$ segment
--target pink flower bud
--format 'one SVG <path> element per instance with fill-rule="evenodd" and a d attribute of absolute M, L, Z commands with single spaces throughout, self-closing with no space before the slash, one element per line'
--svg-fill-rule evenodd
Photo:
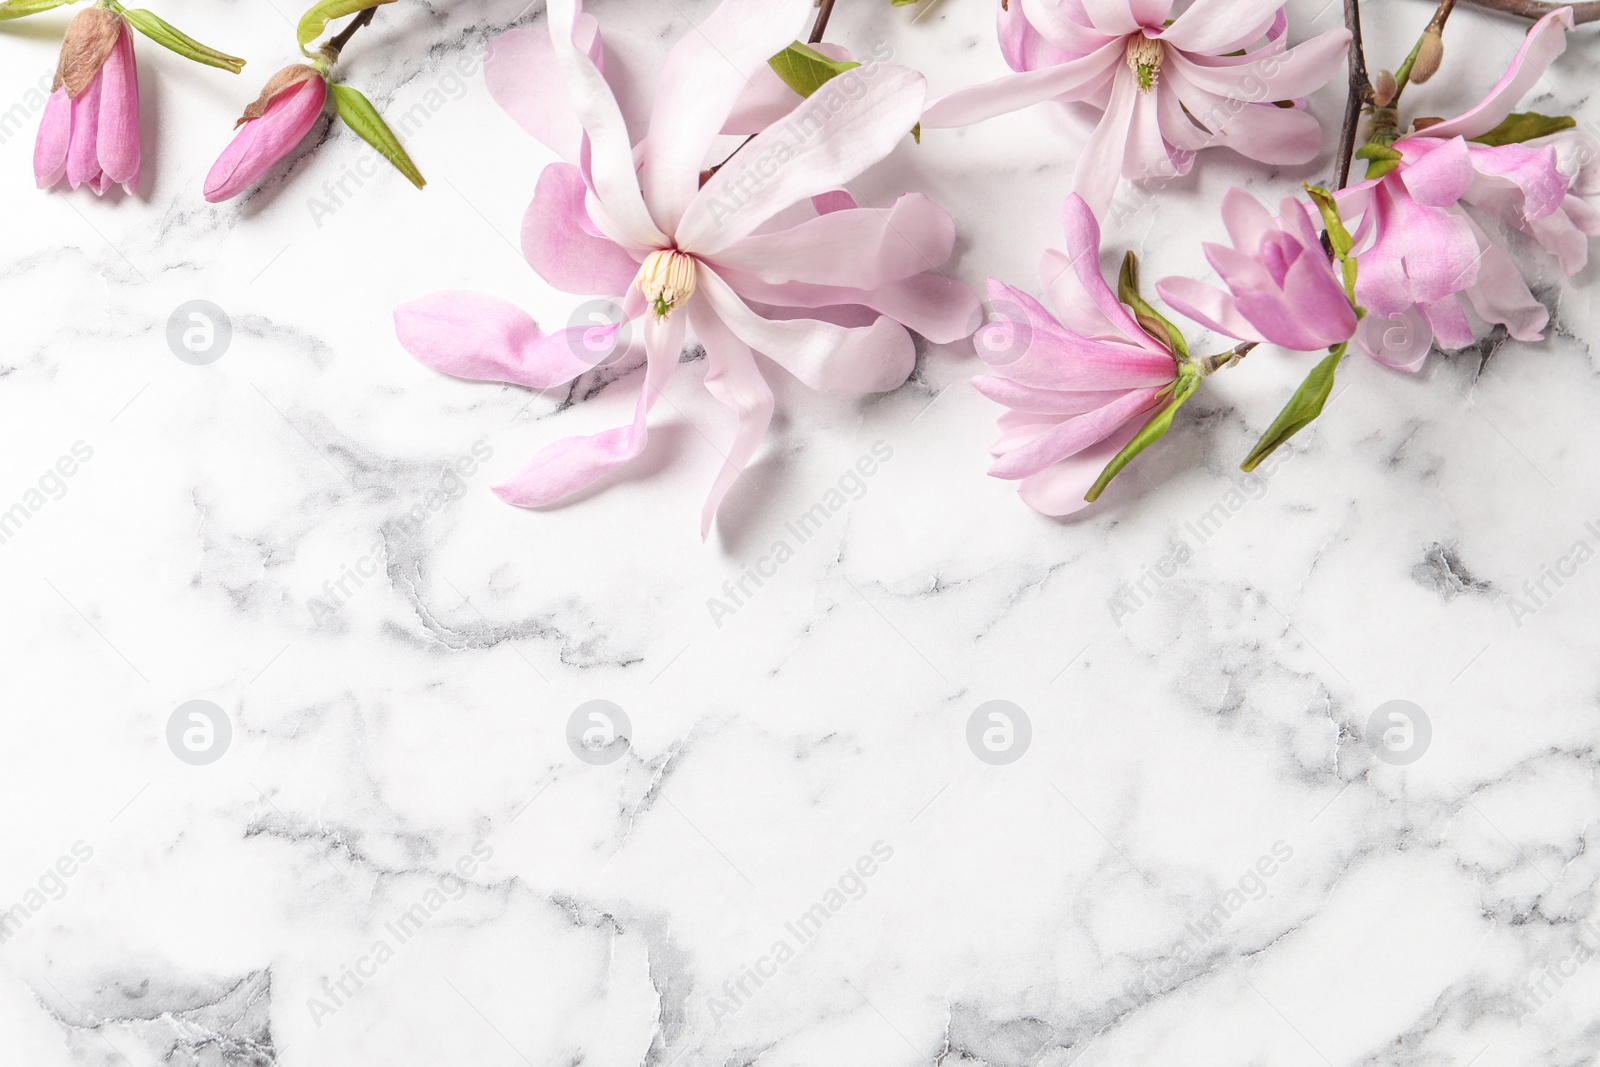
<path fill-rule="evenodd" d="M 98 196 L 114 183 L 130 191 L 137 183 L 141 159 L 137 71 L 130 32 L 122 17 L 101 7 L 82 10 L 70 23 L 61 52 L 52 93 L 46 105 L 36 141 L 34 164 L 37 186 L 48 189 L 65 177 L 73 188 L 87 184 Z"/>
<path fill-rule="evenodd" d="M 327 85 L 321 73 L 311 66 L 297 63 L 281 70 L 267 83 L 257 100 L 248 106 L 235 127 L 242 127 L 209 172 L 204 188 L 205 199 L 214 203 L 232 198 L 253 184 L 275 163 L 300 142 L 313 126 L 323 109 L 327 94 Z"/>

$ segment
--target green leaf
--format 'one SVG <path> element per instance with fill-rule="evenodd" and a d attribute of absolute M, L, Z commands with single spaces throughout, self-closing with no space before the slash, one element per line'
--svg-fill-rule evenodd
<path fill-rule="evenodd" d="M 0 6 L 0 21 L 14 19 L 36 14 L 73 2 L 75 0 L 5 0 Z"/>
<path fill-rule="evenodd" d="M 332 82 L 330 88 L 338 114 L 342 120 L 381 154 L 419 189 L 427 183 L 390 128 L 369 100 L 359 91 L 347 85 Z"/>
<path fill-rule="evenodd" d="M 1328 356 L 1315 366 L 1240 466 L 1243 471 L 1253 471 L 1259 463 L 1295 434 L 1313 421 L 1320 415 L 1333 387 L 1336 371 L 1347 350 L 1348 341 L 1333 348 Z"/>
<path fill-rule="evenodd" d="M 1550 116 L 1532 112 L 1511 114 L 1493 129 L 1478 137 L 1472 138 L 1473 142 L 1491 146 L 1500 146 L 1519 143 L 1575 127 L 1577 122 L 1572 116 Z"/>
<path fill-rule="evenodd" d="M 303 50 L 325 32 L 329 23 L 343 17 L 354 14 L 366 9 L 393 2 L 393 0 L 322 0 L 307 11 L 299 21 L 297 32 L 299 44 Z"/>
<path fill-rule="evenodd" d="M 770 59 L 769 65 L 787 85 L 801 96 L 808 98 L 831 79 L 846 71 L 859 67 L 859 63 L 831 59 L 807 45 L 797 41 Z"/>
<path fill-rule="evenodd" d="M 1189 359 L 1189 348 L 1180 330 L 1145 301 L 1140 293 L 1137 257 L 1130 251 L 1125 256 L 1119 276 L 1118 294 L 1119 300 L 1130 308 L 1142 329 L 1156 340 L 1165 344 L 1182 363 Z"/>
<path fill-rule="evenodd" d="M 190 37 L 153 13 L 144 9 L 132 9 L 123 11 L 124 17 L 135 29 L 162 46 L 193 61 L 239 74 L 247 61 L 211 48 Z"/>
<path fill-rule="evenodd" d="M 1346 259 L 1353 246 L 1353 239 L 1341 219 L 1335 198 L 1327 189 L 1307 184 L 1305 187 L 1319 210 L 1334 250 L 1341 259 Z"/>
<path fill-rule="evenodd" d="M 1401 153 L 1388 145 L 1372 142 L 1363 146 L 1353 154 L 1355 158 L 1367 160 L 1366 178 L 1370 180 L 1381 177 L 1397 168 L 1403 159 Z"/>
<path fill-rule="evenodd" d="M 1085 501 L 1094 502 L 1115 477 L 1139 454 L 1166 435 L 1177 411 L 1194 393 L 1202 380 L 1200 374 L 1186 365 L 1175 384 L 1173 395 L 1169 402 L 1148 421 L 1135 436 L 1108 464 L 1085 496 Z"/>

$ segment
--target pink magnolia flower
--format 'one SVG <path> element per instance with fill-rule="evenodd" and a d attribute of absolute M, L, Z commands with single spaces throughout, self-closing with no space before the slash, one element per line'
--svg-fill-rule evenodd
<path fill-rule="evenodd" d="M 598 25 L 572 0 L 550 0 L 550 35 L 517 29 L 497 39 L 485 64 L 490 91 L 522 126 L 565 159 L 544 169 L 523 224 L 523 249 L 535 272 L 556 288 L 581 295 L 614 297 L 625 321 L 642 320 L 645 377 L 632 422 L 601 433 L 558 440 L 494 492 L 510 503 L 535 508 L 563 500 L 639 455 L 647 444 L 647 414 L 675 370 L 689 329 L 706 350 L 706 389 L 737 416 L 737 428 L 702 513 L 702 534 L 764 437 L 775 403 L 757 352 L 815 389 L 868 393 L 896 388 L 915 364 L 909 326 L 938 343 L 965 337 L 977 316 L 977 298 L 963 286 L 933 272 L 953 251 L 954 227 L 945 211 L 921 195 L 904 195 L 889 209 L 861 208 L 842 188 L 905 141 L 923 110 L 923 77 L 907 68 L 876 63 L 843 73 L 803 100 L 771 74 L 766 61 L 796 39 L 812 11 L 812 0 L 726 0 L 672 48 L 659 78 L 647 135 L 635 146 L 605 73 Z M 622 323 L 577 326 L 546 336 L 522 310 L 491 297 L 443 292 L 396 310 L 398 339 L 417 359 L 447 374 L 547 388 L 593 367 L 624 332 Z M 728 161 L 706 173 L 718 132 L 755 133 Z"/>
<path fill-rule="evenodd" d="M 1084 496 L 1113 457 L 1135 436 L 1148 417 L 1171 394 L 1179 370 L 1172 352 L 1143 331 L 1102 278 L 1099 267 L 1100 229 L 1085 199 L 1073 193 L 1062 209 L 1068 252 L 1046 251 L 1040 267 L 1044 289 L 1064 321 L 1058 321 L 1033 298 L 996 280 L 989 280 L 990 303 L 998 319 L 976 332 L 976 349 L 995 374 L 972 379 L 979 391 L 1009 409 L 999 420 L 1001 434 L 990 450 L 997 458 L 989 472 L 992 476 L 1020 481 L 1019 496 L 1038 512 L 1055 517 L 1086 507 Z"/>
<path fill-rule="evenodd" d="M 922 120 L 925 129 L 964 126 L 1046 100 L 1087 103 L 1105 112 L 1082 152 L 1072 187 L 1101 215 L 1110 203 L 1120 177 L 1134 180 L 1187 174 L 1199 149 L 1223 145 L 1261 162 L 1298 165 L 1314 158 L 1321 145 L 1321 127 L 1298 101 L 1337 75 L 1350 38 L 1345 28 L 1330 30 L 1294 48 L 1286 48 L 1283 0 L 1195 0 L 1169 22 L 1174 0 L 1012 0 L 1001 8 L 999 33 L 1005 59 L 1018 73 L 949 93 L 931 102 Z"/>
<path fill-rule="evenodd" d="M 1316 351 L 1349 340 L 1357 329 L 1358 319 L 1343 283 L 1337 275 L 1303 204 L 1294 197 L 1284 197 L 1277 218 L 1248 192 L 1234 187 L 1223 196 L 1222 215 L 1234 247 L 1204 243 L 1205 255 L 1228 289 L 1227 293 L 1185 276 L 1159 280 L 1156 287 L 1164 301 L 1190 318 L 1224 334 L 1243 341 L 1270 342 L 1295 351 Z"/>
<path fill-rule="evenodd" d="M 274 164 L 296 146 L 314 126 L 323 109 L 328 92 L 326 82 L 321 73 L 309 65 L 295 64 L 282 69 L 269 80 L 257 100 L 250 105 L 236 124 L 237 133 L 210 170 L 204 186 L 205 200 L 215 203 L 232 198 L 251 186 Z"/>
<path fill-rule="evenodd" d="M 34 167 L 38 188 L 50 188 L 65 177 L 73 189 L 85 184 L 99 196 L 114 183 L 131 192 L 138 180 L 141 158 L 138 79 L 130 29 L 121 15 L 96 6 L 79 12 L 69 24 L 51 94 L 45 107 L 35 146 Z"/>
<path fill-rule="evenodd" d="M 1495 146 L 1471 142 L 1499 126 L 1565 47 L 1565 32 L 1573 26 L 1571 8 L 1561 8 L 1534 24 L 1505 74 L 1480 103 L 1459 116 L 1414 131 L 1392 145 L 1402 155 L 1398 167 L 1381 177 L 1354 185 L 1338 194 L 1341 215 L 1351 224 L 1359 265 L 1356 299 L 1371 312 L 1357 336 L 1364 348 L 1378 360 L 1407 371 L 1421 366 L 1434 342 L 1447 349 L 1470 345 L 1477 334 L 1466 313 L 1468 308 L 1486 323 L 1505 325 L 1512 338 L 1540 340 L 1549 311 L 1534 297 L 1513 260 L 1462 205 L 1487 212 L 1531 234 L 1573 273 L 1586 262 L 1588 237 L 1600 234 L 1600 214 L 1574 191 L 1573 176 L 1560 168 L 1558 154 L 1559 135 L 1536 142 Z"/>

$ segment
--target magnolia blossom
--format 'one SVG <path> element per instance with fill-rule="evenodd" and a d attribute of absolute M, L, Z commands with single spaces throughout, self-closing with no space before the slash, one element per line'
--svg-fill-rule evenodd
<path fill-rule="evenodd" d="M 1321 129 L 1299 99 L 1337 75 L 1351 35 L 1343 28 L 1331 30 L 1293 48 L 1286 48 L 1283 0 L 1195 0 L 1169 21 L 1174 0 L 1012 0 L 1001 7 L 999 33 L 1005 59 L 1018 73 L 947 94 L 931 102 L 922 120 L 925 128 L 964 126 L 1046 100 L 1087 103 L 1104 111 L 1097 128 L 1083 147 L 1073 186 L 1100 215 L 1110 203 L 1120 177 L 1134 180 L 1186 174 L 1200 148 L 1224 145 L 1261 162 L 1296 165 L 1314 159 L 1321 146 Z"/>
<path fill-rule="evenodd" d="M 737 415 L 737 427 L 701 516 L 704 537 L 719 504 L 757 449 L 774 411 L 773 393 L 753 352 L 770 359 L 813 388 L 867 393 L 894 389 L 915 364 L 909 326 L 936 342 L 966 337 L 977 317 L 977 299 L 964 286 L 932 273 L 953 251 L 954 231 L 949 215 L 922 195 L 906 195 L 886 209 L 861 208 L 842 188 L 907 139 L 923 108 L 925 81 L 909 68 L 877 63 L 844 72 L 804 101 L 772 74 L 766 61 L 794 41 L 812 12 L 812 0 L 726 0 L 672 48 L 659 78 L 647 135 L 635 146 L 606 75 L 598 26 L 573 0 L 550 0 L 548 36 L 525 29 L 498 38 L 485 64 L 491 92 L 520 124 L 566 160 L 545 168 L 523 224 L 523 252 L 542 279 L 569 293 L 614 297 L 621 312 L 611 324 L 578 326 L 547 336 L 521 310 L 491 297 L 440 293 L 396 309 L 398 338 L 416 358 L 446 373 L 546 388 L 569 380 L 598 363 L 630 322 L 640 321 L 645 353 L 644 383 L 630 424 L 553 443 L 495 492 L 509 503 L 535 508 L 565 499 L 643 452 L 648 413 L 677 366 L 688 330 L 706 350 L 706 389 Z M 711 170 L 713 142 L 721 132 L 754 133 L 728 161 Z"/>
<path fill-rule="evenodd" d="M 1494 146 L 1472 142 L 1502 123 L 1565 47 L 1565 32 L 1573 26 L 1571 8 L 1562 8 L 1539 20 L 1530 31 L 1505 74 L 1480 103 L 1459 116 L 1415 130 L 1392 145 L 1402 156 L 1397 167 L 1382 177 L 1357 184 L 1338 194 L 1340 214 L 1351 223 L 1359 265 L 1356 299 L 1372 313 L 1358 335 L 1363 347 L 1383 362 L 1408 370 L 1419 367 L 1434 341 L 1444 348 L 1461 348 L 1476 337 L 1467 309 L 1487 323 L 1505 325 L 1512 338 L 1540 340 L 1549 312 L 1532 294 L 1513 260 L 1464 208 L 1464 204 L 1486 212 L 1531 234 L 1573 273 L 1586 263 L 1588 238 L 1600 233 L 1600 214 L 1579 195 L 1593 192 L 1593 174 L 1575 188 L 1573 175 L 1562 169 L 1558 152 L 1564 141 L 1559 135 L 1525 143 Z"/>
<path fill-rule="evenodd" d="M 218 202 L 232 198 L 251 186 L 274 164 L 299 143 L 315 124 L 323 109 L 328 91 L 322 72 L 306 64 L 294 64 L 280 71 L 269 80 L 257 100 L 250 104 L 236 124 L 237 134 L 214 164 L 205 181 L 204 194 L 209 202 Z"/>
<path fill-rule="evenodd" d="M 1074 193 L 1063 208 L 1067 252 L 1047 251 L 1040 266 L 1044 289 L 1063 320 L 1059 321 L 1029 295 L 993 279 L 989 281 L 990 302 L 997 320 L 979 329 L 974 339 L 977 351 L 995 374 L 973 378 L 974 387 L 1009 410 L 999 418 L 1000 436 L 990 450 L 997 458 L 989 472 L 993 477 L 1020 480 L 1020 497 L 1038 512 L 1057 517 L 1086 507 L 1084 497 L 1107 464 L 1133 438 L 1149 416 L 1170 395 L 1179 370 L 1171 350 L 1144 332 L 1105 282 L 1099 268 L 1100 229 L 1086 202 Z"/>
<path fill-rule="evenodd" d="M 38 187 L 49 188 L 65 177 L 73 189 L 85 184 L 99 196 L 114 183 L 131 192 L 138 180 L 141 162 L 138 79 L 130 28 L 120 14 L 95 6 L 79 12 L 68 26 L 51 95 L 46 103 L 36 142 L 34 168 Z"/>
<path fill-rule="evenodd" d="M 1204 253 L 1227 287 L 1227 293 L 1187 277 L 1169 277 L 1157 282 L 1157 291 L 1169 305 L 1208 327 L 1242 341 L 1269 342 L 1300 352 L 1332 347 L 1351 338 L 1358 326 L 1357 316 L 1341 279 L 1337 276 L 1303 204 L 1292 197 L 1285 197 L 1277 217 L 1245 190 L 1233 188 L 1223 197 L 1222 216 L 1234 246 L 1205 243 Z"/>

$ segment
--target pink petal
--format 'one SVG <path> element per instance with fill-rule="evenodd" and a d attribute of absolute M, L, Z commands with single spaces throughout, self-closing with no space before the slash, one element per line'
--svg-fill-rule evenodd
<path fill-rule="evenodd" d="M 1100 267 L 1101 230 L 1094 214 L 1084 198 L 1070 193 L 1063 203 L 1062 222 L 1069 264 L 1078 291 L 1091 302 L 1098 314 L 1087 325 L 1098 326 L 1102 321 L 1108 324 L 1124 339 L 1156 353 L 1163 359 L 1169 358 L 1169 353 L 1154 342 L 1137 323 L 1106 282 Z M 1071 332 L 1084 333 L 1076 319 L 1065 319 L 1064 323 Z M 1062 287 L 1052 287 L 1052 279 L 1046 279 L 1046 288 L 1057 294 Z"/>
<path fill-rule="evenodd" d="M 955 226 L 945 210 L 921 194 L 908 194 L 899 198 L 888 212 L 869 208 L 830 212 L 781 231 L 751 235 L 710 257 L 715 264 L 753 274 L 770 283 L 797 282 L 872 290 L 946 263 L 954 246 Z"/>
<path fill-rule="evenodd" d="M 1563 270 L 1569 275 L 1577 274 L 1587 264 L 1590 237 L 1600 236 L 1600 212 L 1575 196 L 1568 196 L 1561 209 L 1544 218 L 1533 220 L 1528 224 L 1528 230 L 1544 250 L 1557 258 Z"/>
<path fill-rule="evenodd" d="M 574 43 L 574 25 L 577 14 L 575 0 L 550 0 L 547 12 L 556 63 L 566 82 L 570 105 L 588 136 L 589 165 L 594 193 L 603 208 L 603 217 L 594 217 L 599 228 L 619 242 L 635 248 L 664 248 L 671 243 L 654 223 L 640 189 L 629 132 L 613 92 L 591 57 Z"/>
<path fill-rule="evenodd" d="M 1187 317 L 1221 334 L 1243 341 L 1262 341 L 1267 340 L 1256 327 L 1240 313 L 1233 295 L 1191 278 L 1172 275 L 1156 282 L 1156 291 L 1164 302 Z"/>
<path fill-rule="evenodd" d="M 1265 204 L 1245 189 L 1231 186 L 1224 194 L 1220 206 L 1220 213 L 1233 247 L 1248 254 L 1254 252 L 1268 236 L 1277 230 L 1277 221 Z"/>
<path fill-rule="evenodd" d="M 1540 341 L 1549 319 L 1548 310 L 1534 297 L 1523 278 L 1520 270 L 1503 248 L 1491 241 L 1475 223 L 1467 219 L 1483 249 L 1475 283 L 1467 288 L 1464 294 L 1476 313 L 1487 322 L 1504 324 L 1513 338 L 1525 341 Z"/>
<path fill-rule="evenodd" d="M 1159 115 L 1159 89 L 1148 92 L 1138 92 L 1135 97 L 1122 168 L 1122 176 L 1130 181 L 1174 178 L 1180 172 L 1162 136 Z"/>
<path fill-rule="evenodd" d="M 1133 438 L 1142 427 L 1139 421 L 1131 420 L 1118 431 L 1097 444 L 1062 460 L 1022 481 L 1019 487 L 1019 497 L 1030 507 L 1044 515 L 1058 517 L 1074 513 L 1088 506 L 1084 497 L 1107 465 Z"/>
<path fill-rule="evenodd" d="M 1575 28 L 1571 8 L 1562 7 L 1544 16 L 1530 29 L 1506 72 L 1479 104 L 1455 117 L 1427 129 L 1424 135 L 1437 138 L 1478 137 L 1490 131 L 1511 114 L 1521 100 L 1543 77 L 1548 67 L 1566 48 L 1566 32 Z"/>
<path fill-rule="evenodd" d="M 639 175 L 645 198 L 657 223 L 665 232 L 673 232 L 700 187 L 700 174 L 713 139 L 720 132 L 752 75 L 768 68 L 768 59 L 794 40 L 812 13 L 812 0 L 723 0 L 701 23 L 682 36 L 670 51 L 657 82 L 648 139 L 649 146 Z"/>
<path fill-rule="evenodd" d="M 1042 414 L 1077 416 L 1096 410 L 1126 395 L 1127 390 L 1075 391 L 1045 389 L 1023 385 L 1002 376 L 974 376 L 970 382 L 978 391 L 990 399 L 1015 411 Z"/>
<path fill-rule="evenodd" d="M 1082 152 L 1073 179 L 1072 190 L 1082 198 L 1097 217 L 1104 214 L 1120 184 L 1138 89 L 1131 72 L 1124 67 L 1114 71 L 1111 96 L 1107 108 Z"/>
<path fill-rule="evenodd" d="M 1534 147 L 1522 144 L 1492 146 L 1468 145 L 1471 161 L 1477 176 L 1464 198 L 1470 203 L 1493 211 L 1512 224 L 1524 228 L 1529 223 L 1558 211 L 1565 201 L 1573 179 L 1558 167 L 1556 150 L 1551 146 Z"/>
<path fill-rule="evenodd" d="M 1429 305 L 1419 305 L 1419 309 L 1428 322 L 1437 345 L 1444 350 L 1457 350 L 1473 343 L 1474 335 L 1458 297 L 1452 294 L 1439 301 Z"/>
<path fill-rule="evenodd" d="M 565 84 L 556 66 L 554 49 L 548 30 L 537 27 L 520 27 L 503 33 L 491 42 L 484 59 L 484 78 L 491 96 L 525 131 L 569 163 L 578 163 L 584 132 L 569 103 Z M 579 14 L 574 24 L 574 45 L 585 54 L 597 59 L 600 47 L 598 22 L 591 15 Z"/>
<path fill-rule="evenodd" d="M 523 251 L 530 265 L 547 283 L 563 291 L 580 295 L 617 294 L 627 291 L 639 269 L 639 261 L 608 239 L 590 236 L 586 206 L 587 186 L 578 167 L 556 162 L 541 173 L 532 202 L 524 216 L 521 235 Z"/>
<path fill-rule="evenodd" d="M 1140 24 L 1135 16 L 1131 0 L 1080 0 L 1080 4 L 1090 23 L 1096 31 L 1107 36 L 1123 36 L 1131 33 L 1140 28 Z"/>
<path fill-rule="evenodd" d="M 1454 205 L 1470 189 L 1474 176 L 1471 154 L 1465 141 L 1459 138 L 1444 140 L 1423 138 L 1401 140 L 1395 146 L 1405 158 L 1402 166 L 1394 172 L 1396 180 L 1403 184 L 1411 199 L 1419 204 L 1430 207 L 1448 207 Z"/>
<path fill-rule="evenodd" d="M 738 420 L 735 436 L 703 508 L 701 526 L 702 540 L 707 536 L 716 513 L 727 493 L 743 473 L 763 438 L 770 423 L 774 408 L 773 394 L 760 373 L 748 347 L 738 339 L 703 301 L 694 301 L 688 309 L 697 337 L 706 349 L 708 366 L 705 384 L 713 396 L 736 413 Z"/>
<path fill-rule="evenodd" d="M 783 367 L 813 389 L 864 393 L 888 391 L 902 385 L 916 364 L 913 343 L 903 327 L 886 317 L 877 319 L 871 326 L 850 329 L 815 319 L 770 320 L 754 313 L 720 277 L 703 264 L 699 271 L 698 294 L 704 297 L 711 309 L 741 341 Z"/>
<path fill-rule="evenodd" d="M 541 389 L 563 384 L 603 362 L 611 353 L 611 343 L 599 343 L 592 327 L 574 327 L 546 336 L 525 312 L 504 300 L 472 292 L 448 291 L 429 295 L 394 309 L 396 334 L 403 347 L 420 362 L 443 373 L 461 378 L 510 383 Z"/>
<path fill-rule="evenodd" d="M 685 315 L 675 313 L 664 320 L 647 317 L 644 328 L 647 364 L 645 377 L 632 423 L 593 435 L 567 437 L 547 447 L 513 477 L 492 490 L 504 501 L 521 507 L 539 507 L 553 504 L 592 485 L 595 481 L 640 455 L 648 441 L 647 415 L 679 362 L 685 331 Z"/>
<path fill-rule="evenodd" d="M 1177 369 L 1170 355 L 1125 343 L 1088 339 L 1063 328 L 1030 296 L 991 278 L 989 282 L 989 308 L 994 320 L 977 331 L 974 340 L 980 356 L 1004 376 L 1027 386 L 1072 391 L 1097 391 L 1165 386 L 1173 380 Z"/>
<path fill-rule="evenodd" d="M 1192 53 L 1219 55 L 1245 47 L 1265 34 L 1283 5 L 1283 0 L 1195 0 L 1161 35 L 1162 39 L 1177 48 Z"/>
<path fill-rule="evenodd" d="M 67 176 L 72 189 L 88 182 L 92 186 L 103 176 L 98 157 L 98 117 L 103 81 L 102 72 L 94 77 L 87 88 L 76 98 L 71 101 L 71 137 L 67 163 Z"/>
<path fill-rule="evenodd" d="M 314 126 L 322 110 L 327 94 L 326 84 L 322 78 L 310 78 L 277 95 L 260 117 L 245 122 L 209 172 L 204 187 L 205 199 L 214 203 L 232 198 L 251 186 L 274 164 L 296 146 Z"/>
<path fill-rule="evenodd" d="M 1162 389 L 1146 389 L 1127 392 L 1102 407 L 1081 415 L 1067 418 L 1021 447 L 1009 451 L 992 465 L 988 473 L 994 477 L 1008 479 L 1025 478 L 1064 458 L 1082 451 L 1103 440 L 1156 406 L 1162 397 Z"/>
<path fill-rule="evenodd" d="M 869 290 L 791 282 L 774 284 L 747 273 L 723 267 L 717 268 L 724 281 L 747 301 L 787 309 L 831 309 L 834 313 L 853 306 L 881 313 L 937 343 L 951 343 L 970 335 L 978 318 L 979 300 L 965 284 L 935 273 L 919 274 Z M 877 316 L 867 315 L 859 325 L 867 325 Z M 842 322 L 837 313 L 828 317 Z"/>
<path fill-rule="evenodd" d="M 920 120 L 925 129 L 956 128 L 970 125 L 1051 99 L 1068 98 L 1083 88 L 1093 85 L 1123 60 L 1124 44 L 1119 38 L 1086 55 L 1047 68 L 1008 75 L 983 84 L 964 87 L 930 101 Z"/>
<path fill-rule="evenodd" d="M 102 68 L 100 77 L 103 83 L 97 133 L 97 154 L 106 178 L 131 190 L 136 183 L 140 169 L 141 153 L 139 123 L 139 92 L 136 65 L 130 29 L 124 23 L 117 42 Z"/>
<path fill-rule="evenodd" d="M 1061 53 L 1085 55 L 1095 51 L 1112 39 L 1121 45 L 1122 34 L 1108 34 L 1092 26 L 1088 15 L 1077 2 L 1064 3 L 1059 0 L 1020 0 L 1010 6 L 1013 11 L 1020 10 L 1023 19 L 1048 45 L 1035 51 L 1035 56 L 1042 60 L 1048 58 L 1046 52 L 1057 53 L 1053 61 L 1058 63 L 1062 61 Z M 1040 69 L 1042 63 L 1011 64 L 1015 70 Z"/>
<path fill-rule="evenodd" d="M 812 196 L 841 188 L 906 141 L 922 110 L 925 83 L 921 75 L 907 68 L 881 63 L 854 69 L 834 78 L 798 106 L 783 124 L 758 134 L 707 182 L 688 206 L 676 235 L 680 249 L 711 257 L 733 245 L 782 210 Z M 808 131 L 796 144 L 796 130 Z"/>
<path fill-rule="evenodd" d="M 1407 196 L 1405 189 L 1387 181 L 1380 189 L 1371 209 L 1377 211 L 1376 238 L 1372 246 L 1358 256 L 1360 267 L 1356 291 L 1359 303 L 1387 318 L 1401 313 L 1411 304 L 1431 304 L 1474 283 L 1481 253 L 1470 223 L 1458 208 L 1446 210 L 1418 205 Z"/>
<path fill-rule="evenodd" d="M 64 86 L 52 92 L 45 105 L 36 141 L 34 167 L 37 185 L 42 189 L 49 188 L 61 180 L 66 174 L 71 135 L 72 104 Z"/>
<path fill-rule="evenodd" d="M 1167 77 L 1169 70 L 1180 70 L 1185 81 L 1202 90 L 1227 98 L 1268 106 L 1277 100 L 1294 100 L 1308 95 L 1327 84 L 1343 70 L 1350 42 L 1349 30 L 1338 28 L 1321 34 L 1286 51 L 1262 55 L 1260 51 L 1242 57 L 1176 54 L 1168 57 L 1161 76 Z M 1213 125 L 1201 117 L 1203 125 Z"/>

